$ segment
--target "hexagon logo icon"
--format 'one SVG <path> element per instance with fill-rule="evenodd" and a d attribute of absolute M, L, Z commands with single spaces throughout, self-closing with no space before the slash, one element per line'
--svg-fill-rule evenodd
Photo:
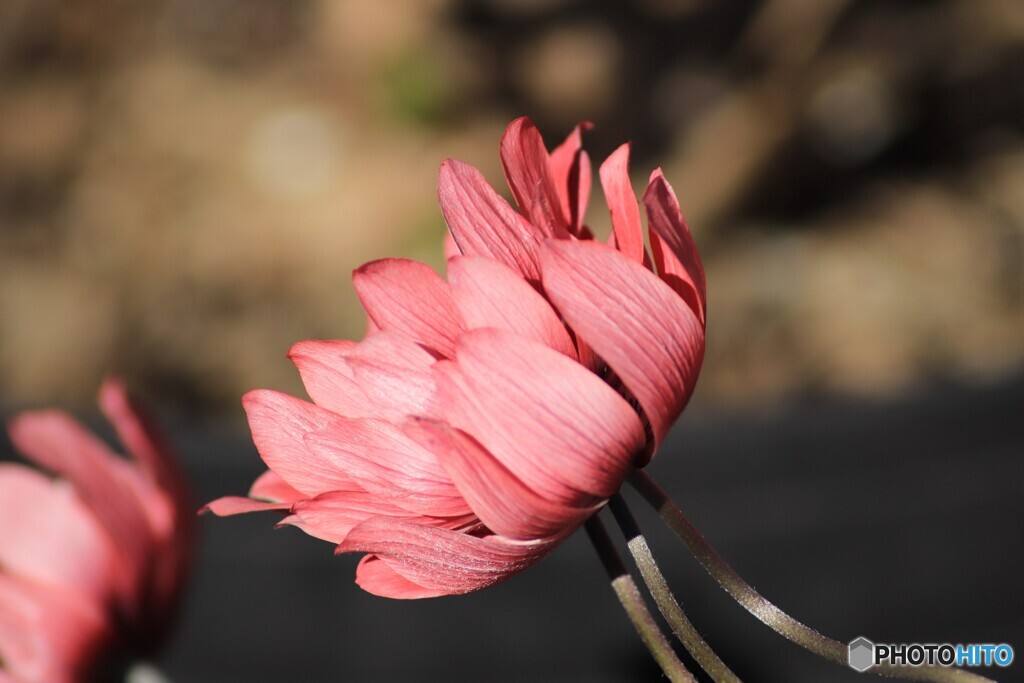
<path fill-rule="evenodd" d="M 848 663 L 851 668 L 859 672 L 863 672 L 874 666 L 874 643 L 864 637 L 858 637 L 849 643 L 848 658 Z"/>

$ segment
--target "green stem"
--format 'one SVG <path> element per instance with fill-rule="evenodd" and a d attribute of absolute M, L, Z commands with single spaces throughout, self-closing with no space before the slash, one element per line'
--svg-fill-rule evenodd
<path fill-rule="evenodd" d="M 739 677 L 731 671 L 699 634 L 672 593 L 630 509 L 620 494 L 616 494 L 610 501 L 609 507 L 627 540 L 627 545 L 639 569 L 644 582 L 655 601 L 661 613 L 685 648 L 703 669 L 718 683 L 739 683 Z"/>
<path fill-rule="evenodd" d="M 695 679 L 678 658 L 648 609 L 631 575 L 627 572 L 602 523 L 595 514 L 585 524 L 586 531 L 602 562 L 611 581 L 611 585 L 642 640 L 669 680 L 673 683 L 697 683 Z"/>
<path fill-rule="evenodd" d="M 791 617 L 762 596 L 739 576 L 731 567 L 709 544 L 661 488 L 646 473 L 634 469 L 628 481 L 657 512 L 684 543 L 709 574 L 739 603 L 762 622 L 789 640 L 826 659 L 842 666 L 848 666 L 848 646 L 821 634 Z M 869 669 L 870 673 L 889 677 L 938 683 L 960 683 L 968 681 L 993 683 L 990 679 L 959 669 L 934 666 L 906 667 L 880 665 Z"/>

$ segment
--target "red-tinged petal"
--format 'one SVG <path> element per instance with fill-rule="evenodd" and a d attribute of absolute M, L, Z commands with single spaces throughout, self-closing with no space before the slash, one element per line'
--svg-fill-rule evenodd
<path fill-rule="evenodd" d="M 593 239 L 593 234 L 585 223 L 587 210 L 592 186 L 592 166 L 589 154 L 585 151 L 581 150 L 579 154 L 578 172 L 574 172 L 569 180 L 579 187 L 577 194 L 576 209 L 572 214 L 573 232 L 579 239 Z"/>
<path fill-rule="evenodd" d="M 60 664 L 47 656 L 45 640 L 38 627 L 34 628 L 39 609 L 25 592 L 19 589 L 21 582 L 11 577 L 0 574 L 0 666 L 18 676 L 21 681 L 42 681 L 46 675 L 66 680 L 70 673 L 55 670 Z M 43 668 L 48 666 L 51 670 L 47 671 Z"/>
<path fill-rule="evenodd" d="M 546 499 L 577 507 L 592 505 L 616 492 L 632 462 L 644 445 L 644 429 L 634 409 L 615 391 L 592 373 L 558 352 L 505 331 L 481 328 L 461 336 L 455 361 L 442 361 L 434 366 L 447 422 L 473 436 L 522 482 Z"/>
<path fill-rule="evenodd" d="M 272 502 L 263 501 L 237 496 L 225 496 L 208 503 L 200 509 L 200 514 L 208 511 L 220 517 L 266 511 L 288 511 L 294 503 Z"/>
<path fill-rule="evenodd" d="M 368 338 L 374 335 L 380 331 L 380 329 L 376 323 L 367 315 L 365 323 L 364 339 Z"/>
<path fill-rule="evenodd" d="M 638 202 L 632 188 L 628 172 L 630 146 L 627 142 L 621 146 L 607 158 L 600 168 L 600 178 L 612 219 L 615 247 L 629 258 L 639 263 L 643 263 L 645 254 L 641 219 Z"/>
<path fill-rule="evenodd" d="M 353 343 L 308 341 L 296 343 L 288 354 L 299 370 L 309 394 L 316 404 L 331 411 L 350 418 L 373 417 L 399 420 L 409 414 L 430 414 L 433 409 L 433 382 L 429 369 L 435 359 L 431 354 L 401 333 L 382 331 L 358 344 Z"/>
<path fill-rule="evenodd" d="M 406 426 L 406 432 L 424 446 L 435 453 L 472 509 L 489 529 L 500 535 L 517 540 L 530 540 L 549 537 L 574 529 L 597 510 L 593 507 L 579 508 L 547 500 L 528 487 L 484 449 L 475 439 L 443 422 L 428 420 L 413 420 Z"/>
<path fill-rule="evenodd" d="M 434 270 L 425 264 L 405 259 L 382 259 L 364 265 L 355 271 L 353 279 L 357 293 L 367 313 L 382 331 L 392 330 L 403 334 L 446 357 L 453 353 L 455 340 L 464 327 L 447 284 Z"/>
<path fill-rule="evenodd" d="M 137 468 L 112 453 L 107 446 L 65 413 L 54 409 L 20 414 L 9 425 L 10 437 L 16 448 L 33 461 L 70 481 L 78 495 L 106 531 L 121 555 L 128 578 L 117 583 L 122 610 L 133 618 L 138 607 L 136 596 L 151 561 L 156 541 L 150 522 L 146 499 L 155 494 Z"/>
<path fill-rule="evenodd" d="M 260 500 L 275 503 L 290 503 L 306 498 L 303 494 L 292 487 L 274 471 L 269 470 L 258 476 L 250 488 L 248 496 Z"/>
<path fill-rule="evenodd" d="M 300 528 L 314 537 L 337 544 L 342 542 L 352 528 L 365 520 L 375 516 L 384 516 L 408 522 L 454 529 L 464 528 L 480 522 L 473 513 L 450 517 L 434 517 L 417 514 L 395 504 L 390 500 L 365 491 L 348 492 L 329 492 L 312 499 L 300 501 L 294 505 L 292 517 L 284 521 Z"/>
<path fill-rule="evenodd" d="M 247 393 L 242 400 L 248 419 L 254 442 L 264 462 L 288 484 L 309 497 L 331 490 L 345 490 L 356 488 L 351 479 L 332 459 L 328 459 L 306 447 L 304 439 L 307 434 L 322 429 L 333 422 L 336 415 L 317 406 L 279 392 L 267 390 L 258 390 Z"/>
<path fill-rule="evenodd" d="M 296 504 L 292 515 L 281 522 L 296 527 L 313 537 L 336 544 L 340 543 L 355 526 L 371 517 L 381 515 L 402 519 L 407 521 L 423 519 L 419 515 L 389 503 L 379 497 L 364 491 L 330 492 Z"/>
<path fill-rule="evenodd" d="M 555 305 L 574 330 L 603 358 L 639 402 L 651 424 L 654 438 L 647 451 L 648 456 L 657 447 L 691 395 L 698 377 L 704 353 L 704 330 L 691 309 L 672 289 L 651 272 L 612 249 L 597 242 L 551 241 L 546 244 L 542 255 L 544 286 Z"/>
<path fill-rule="evenodd" d="M 93 680 L 95 665 L 112 641 L 110 625 L 103 607 L 74 591 L 40 584 L 0 573 L 0 665 L 19 683 L 80 683 L 85 680 Z"/>
<path fill-rule="evenodd" d="M 594 372 L 598 372 L 604 364 L 602 361 L 590 346 L 570 329 L 570 335 L 573 338 L 580 364 L 584 367 Z"/>
<path fill-rule="evenodd" d="M 121 441 L 138 462 L 152 484 L 157 487 L 143 497 L 150 523 L 157 545 L 155 552 L 159 557 L 153 564 L 149 579 L 149 594 L 142 600 L 153 600 L 149 605 L 151 623 L 161 625 L 170 611 L 174 609 L 183 578 L 187 571 L 191 559 L 194 534 L 194 507 L 183 473 L 174 456 L 169 442 L 145 409 L 133 401 L 123 383 L 116 379 L 108 378 L 101 387 L 99 401 L 101 408 L 115 428 Z"/>
<path fill-rule="evenodd" d="M 701 322 L 702 326 L 706 326 L 706 318 L 705 303 L 686 268 L 676 257 L 671 249 L 665 241 L 657 232 L 649 231 L 652 252 L 659 276 L 667 284 L 684 300 Z"/>
<path fill-rule="evenodd" d="M 67 481 L 55 481 L 39 472 L 18 464 L 0 463 L 0 568 L 11 574 L 50 585 L 75 590 L 101 604 L 110 597 L 113 587 L 124 577 L 118 575 L 117 550 L 97 520 L 76 495 Z"/>
<path fill-rule="evenodd" d="M 322 462 L 330 462 L 360 487 L 389 503 L 418 514 L 433 516 L 456 516 L 469 514 L 471 510 L 433 454 L 427 451 L 406 436 L 390 422 L 367 419 L 350 419 L 336 416 L 319 431 L 307 435 L 305 440 L 308 447 Z"/>
<path fill-rule="evenodd" d="M 496 193 L 476 168 L 456 160 L 448 159 L 441 166 L 438 183 L 438 196 L 443 215 L 452 236 L 463 254 L 487 257 L 507 265 L 531 282 L 539 282 L 540 274 L 538 258 L 539 246 L 545 235 L 511 207 L 505 200 Z"/>
<path fill-rule="evenodd" d="M 133 402 L 122 382 L 108 377 L 100 388 L 99 401 L 101 409 L 114 426 L 122 443 L 139 464 L 146 481 L 142 482 L 137 476 L 132 479 L 142 484 L 140 495 L 156 537 L 168 542 L 174 541 L 183 553 L 191 546 L 191 534 L 194 507 L 188 494 L 184 476 L 177 463 L 169 443 L 154 421 L 141 406 Z"/>
<path fill-rule="evenodd" d="M 698 250 L 680 209 L 675 193 L 659 169 L 655 169 L 643 198 L 648 217 L 650 237 L 656 266 L 661 277 L 689 304 L 702 325 L 706 322 L 706 278 Z"/>
<path fill-rule="evenodd" d="M 573 167 L 578 161 L 578 155 L 582 150 L 582 132 L 591 130 L 592 126 L 589 122 L 583 122 L 575 127 L 561 144 L 551 151 L 548 162 L 550 171 L 557 190 L 564 200 L 563 205 L 568 216 L 571 208 L 570 197 L 572 190 L 571 177 L 573 173 Z"/>
<path fill-rule="evenodd" d="M 582 230 L 591 187 L 591 169 L 589 156 L 582 149 L 582 132 L 590 130 L 592 126 L 589 122 L 584 122 L 576 127 L 561 145 L 551 152 L 549 159 L 549 169 L 560 198 L 563 214 L 569 219 L 570 231 L 578 237 L 583 237 Z"/>
<path fill-rule="evenodd" d="M 308 394 L 315 404 L 327 410 L 352 417 L 360 417 L 366 414 L 370 403 L 362 390 L 355 381 L 352 371 L 347 362 L 348 354 L 357 343 L 346 340 L 326 341 L 306 340 L 294 344 L 288 352 L 288 358 L 295 364 Z"/>
<path fill-rule="evenodd" d="M 445 233 L 443 241 L 443 252 L 446 261 L 456 256 L 462 255 L 462 252 L 455 240 L 450 231 Z"/>
<path fill-rule="evenodd" d="M 357 566 L 356 582 L 362 589 L 377 596 L 398 599 L 417 599 L 442 596 L 446 594 L 444 590 L 432 589 L 427 589 L 412 582 L 398 574 L 376 555 L 365 555 Z"/>
<path fill-rule="evenodd" d="M 435 390 L 430 368 L 436 360 L 431 354 L 409 339 L 400 334 L 384 331 L 357 345 L 348 355 L 347 361 L 357 383 L 371 403 L 368 416 L 391 420 L 401 419 L 410 414 L 429 415 L 435 411 Z"/>
<path fill-rule="evenodd" d="M 654 267 L 649 254 L 645 248 L 643 254 L 643 258 L 642 262 L 645 268 L 646 268 L 654 273 Z M 606 244 L 612 249 L 619 250 L 614 231 L 609 234 Z M 657 234 L 653 232 L 654 238 L 657 238 Z"/>
<path fill-rule="evenodd" d="M 498 537 L 481 538 L 450 530 L 408 523 L 376 516 L 356 526 L 338 547 L 338 552 L 362 551 L 375 554 L 395 572 L 407 580 L 437 594 L 462 594 L 492 586 L 531 566 L 544 557 L 560 540 L 526 543 L 506 541 Z"/>
<path fill-rule="evenodd" d="M 182 500 L 182 508 L 191 508 L 191 503 L 186 500 L 184 478 L 166 438 L 143 408 L 132 400 L 124 384 L 117 378 L 107 378 L 100 387 L 99 404 L 104 413 L 114 426 L 119 438 L 126 448 L 140 463 L 143 469 L 160 488 L 173 494 Z"/>
<path fill-rule="evenodd" d="M 520 208 L 533 225 L 540 229 L 545 237 L 567 237 L 569 224 L 562 208 L 562 201 L 556 188 L 548 164 L 548 153 L 539 131 L 528 117 L 522 117 L 509 124 L 501 140 L 500 154 L 507 181 Z"/>
<path fill-rule="evenodd" d="M 449 261 L 449 278 L 458 308 L 468 328 L 492 327 L 507 330 L 546 345 L 574 359 L 576 355 L 574 344 L 564 326 L 548 302 L 531 286 L 512 270 L 492 260 L 476 257 L 458 257 Z"/>

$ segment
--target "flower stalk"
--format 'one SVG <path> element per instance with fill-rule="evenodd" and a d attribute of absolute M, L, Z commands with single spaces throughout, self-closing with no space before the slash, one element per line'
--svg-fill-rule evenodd
<path fill-rule="evenodd" d="M 736 573 L 734 569 L 716 552 L 662 489 L 643 470 L 633 470 L 628 479 L 629 483 L 655 509 L 705 569 L 733 598 L 758 619 L 787 639 L 821 657 L 842 666 L 847 666 L 848 646 L 825 636 L 793 618 L 762 596 Z M 929 681 L 936 683 L 991 682 L 991 679 L 960 669 L 933 666 L 907 667 L 881 665 L 871 668 L 870 673 L 899 679 Z"/>
<path fill-rule="evenodd" d="M 643 580 L 663 616 L 687 651 L 702 668 L 718 683 L 739 683 L 740 679 L 718 656 L 700 635 L 676 599 L 654 558 L 636 520 L 620 493 L 610 499 L 609 506 L 616 521 L 627 540 L 627 546 L 641 574 Z"/>
<path fill-rule="evenodd" d="M 644 643 L 665 674 L 672 683 L 696 683 L 696 680 L 681 662 L 650 612 L 634 580 L 627 570 L 613 545 L 603 524 L 596 515 L 589 518 L 584 526 L 590 539 L 608 574 L 612 587 L 626 612 Z"/>

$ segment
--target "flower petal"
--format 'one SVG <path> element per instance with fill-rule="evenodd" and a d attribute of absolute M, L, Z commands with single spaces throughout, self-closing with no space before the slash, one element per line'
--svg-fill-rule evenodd
<path fill-rule="evenodd" d="M 430 369 L 435 360 L 431 354 L 402 335 L 385 331 L 360 343 L 348 354 L 347 361 L 354 375 L 354 379 L 370 403 L 368 416 L 391 420 L 399 420 L 410 414 L 430 415 L 435 411 L 435 387 Z"/>
<path fill-rule="evenodd" d="M 185 495 L 184 475 L 180 470 L 165 437 L 147 413 L 132 400 L 124 384 L 116 378 L 107 378 L 100 388 L 99 403 L 104 413 L 114 426 L 119 438 L 130 454 L 138 460 L 143 469 L 160 488 L 173 494 L 181 500 Z M 183 500 L 182 508 L 191 508 L 191 502 Z"/>
<path fill-rule="evenodd" d="M 434 517 L 417 514 L 395 504 L 391 501 L 366 491 L 329 492 L 312 499 L 297 502 L 293 509 L 294 521 L 285 520 L 313 536 L 336 544 L 342 542 L 353 527 L 374 516 L 383 516 L 408 522 L 455 529 L 479 523 L 478 517 L 471 513 L 453 517 Z"/>
<path fill-rule="evenodd" d="M 318 406 L 334 412 L 352 417 L 362 417 L 367 410 L 370 403 L 362 390 L 355 381 L 353 373 L 347 362 L 348 354 L 357 343 L 346 340 L 334 340 L 330 341 L 306 340 L 294 344 L 287 354 L 298 370 L 308 395 Z"/>
<path fill-rule="evenodd" d="M 574 529 L 596 511 L 596 507 L 578 508 L 547 500 L 528 487 L 484 449 L 475 439 L 443 422 L 431 420 L 413 420 L 406 426 L 406 432 L 424 446 L 435 453 L 472 509 L 489 529 L 500 535 L 517 540 L 530 540 L 548 537 Z"/>
<path fill-rule="evenodd" d="M 350 419 L 335 415 L 323 428 L 304 437 L 307 446 L 321 461 L 330 463 L 363 489 L 394 505 L 418 514 L 434 516 L 457 516 L 471 513 L 470 509 L 435 456 L 410 439 L 391 423 L 372 419 Z"/>
<path fill-rule="evenodd" d="M 451 258 L 462 254 L 462 252 L 452 235 L 451 231 L 446 231 L 443 240 L 443 252 L 446 261 Z"/>
<path fill-rule="evenodd" d="M 15 681 L 22 683 L 77 683 L 94 678 L 94 666 L 112 640 L 109 623 L 102 607 L 74 591 L 39 584 L 0 573 L 0 663 Z"/>
<path fill-rule="evenodd" d="M 271 470 L 267 470 L 256 479 L 250 488 L 249 497 L 270 502 L 290 503 L 305 498 L 303 494 L 292 487 L 278 474 Z"/>
<path fill-rule="evenodd" d="M 672 289 L 644 267 L 605 245 L 595 242 L 574 242 L 549 240 L 542 251 L 544 286 L 555 305 L 574 330 L 605 360 L 639 402 L 651 424 L 654 437 L 647 450 L 648 455 L 653 453 L 688 400 L 696 383 L 704 354 L 704 329 L 691 309 Z"/>
<path fill-rule="evenodd" d="M 108 378 L 101 387 L 99 401 L 101 408 L 115 428 L 121 441 L 138 462 L 153 488 L 142 498 L 154 538 L 158 560 L 153 566 L 149 576 L 150 622 L 160 625 L 175 605 L 183 578 L 187 572 L 192 554 L 195 520 L 194 505 L 188 491 L 184 473 L 178 465 L 168 441 L 144 408 L 133 401 L 123 383 L 116 379 Z"/>
<path fill-rule="evenodd" d="M 539 282 L 540 274 L 538 258 L 539 246 L 545 235 L 517 212 L 501 197 L 492 188 L 477 169 L 457 160 L 448 159 L 441 166 L 438 183 L 438 196 L 444 218 L 455 241 L 463 254 L 483 256 L 505 264 L 531 282 Z"/>
<path fill-rule="evenodd" d="M 583 508 L 615 493 L 634 458 L 644 447 L 644 429 L 634 410 L 617 392 L 583 367 L 550 348 L 498 329 L 479 329 L 460 336 L 455 362 L 445 360 L 434 365 L 439 393 L 448 423 L 472 436 L 521 481 L 545 499 Z"/>
<path fill-rule="evenodd" d="M 373 554 L 364 556 L 357 567 L 356 582 L 364 590 L 377 596 L 398 599 L 417 599 L 442 596 L 446 594 L 444 590 L 428 589 L 410 581 L 394 571 L 379 557 Z"/>
<path fill-rule="evenodd" d="M 468 328 L 492 327 L 515 332 L 524 337 L 544 344 L 574 359 L 576 355 L 575 346 L 561 321 L 548 302 L 531 286 L 512 270 L 492 260 L 476 257 L 456 257 L 449 262 L 449 278 L 457 306 Z"/>
<path fill-rule="evenodd" d="M 78 497 L 68 482 L 52 479 L 33 469 L 14 463 L 0 463 L 0 567 L 2 571 L 34 581 L 74 590 L 102 605 L 110 596 L 110 586 L 118 581 L 118 553 L 111 539 Z"/>
<path fill-rule="evenodd" d="M 589 122 L 583 122 L 574 129 L 562 144 L 551 152 L 548 162 L 553 181 L 560 197 L 563 214 L 569 219 L 570 232 L 581 238 L 591 186 L 591 168 L 589 156 L 582 148 L 582 132 L 591 130 L 592 126 Z"/>
<path fill-rule="evenodd" d="M 630 259 L 642 264 L 644 257 L 644 245 L 641 218 L 637 201 L 632 188 L 628 172 L 630 146 L 628 142 L 621 146 L 607 158 L 600 168 L 600 176 L 607 203 L 611 214 L 616 248 Z"/>
<path fill-rule="evenodd" d="M 287 511 L 292 507 L 293 503 L 261 501 L 239 496 L 225 496 L 209 502 L 200 509 L 200 514 L 208 511 L 220 517 L 266 511 Z"/>
<path fill-rule="evenodd" d="M 358 295 L 368 315 L 382 331 L 395 330 L 447 358 L 453 352 L 455 339 L 464 327 L 447 284 L 434 270 L 425 264 L 405 259 L 391 258 L 370 262 L 357 269 L 352 277 Z"/>
<path fill-rule="evenodd" d="M 479 538 L 455 531 L 408 523 L 376 516 L 356 526 L 338 547 L 338 552 L 362 551 L 375 554 L 397 574 L 437 595 L 467 593 L 494 585 L 529 567 L 544 557 L 562 539 L 531 543 L 504 542 L 500 537 Z"/>
<path fill-rule="evenodd" d="M 429 352 L 400 333 L 381 331 L 358 344 L 337 342 L 306 341 L 295 344 L 288 354 L 298 369 L 309 394 L 317 405 L 347 417 L 374 417 L 386 419 L 401 419 L 410 414 L 428 414 L 432 411 L 434 389 L 430 369 L 435 359 Z"/>
<path fill-rule="evenodd" d="M 569 224 L 562 208 L 562 201 L 556 188 L 548 164 L 548 153 L 539 131 L 528 117 L 522 117 L 509 124 L 501 140 L 500 154 L 506 178 L 518 205 L 526 217 L 547 237 L 567 237 Z"/>
<path fill-rule="evenodd" d="M 120 553 L 126 578 L 118 582 L 120 608 L 133 619 L 139 606 L 136 596 L 151 561 L 155 540 L 147 509 L 146 496 L 157 494 L 144 479 L 138 469 L 111 452 L 109 448 L 68 415 L 58 410 L 44 410 L 20 414 L 9 424 L 9 434 L 16 448 L 37 464 L 65 478 L 73 485 L 78 496 L 103 527 Z"/>
<path fill-rule="evenodd" d="M 336 417 L 333 413 L 301 400 L 279 392 L 267 390 L 257 390 L 247 393 L 242 399 L 254 442 L 264 462 L 288 484 L 306 496 L 314 496 L 329 490 L 348 490 L 356 488 L 351 479 L 334 461 L 306 447 L 304 439 L 307 434 L 324 428 Z"/>
<path fill-rule="evenodd" d="M 703 326 L 706 321 L 706 277 L 695 242 L 683 217 L 676 195 L 659 168 L 653 172 L 643 198 L 648 217 L 650 238 L 656 266 L 660 275 L 690 306 Z"/>

